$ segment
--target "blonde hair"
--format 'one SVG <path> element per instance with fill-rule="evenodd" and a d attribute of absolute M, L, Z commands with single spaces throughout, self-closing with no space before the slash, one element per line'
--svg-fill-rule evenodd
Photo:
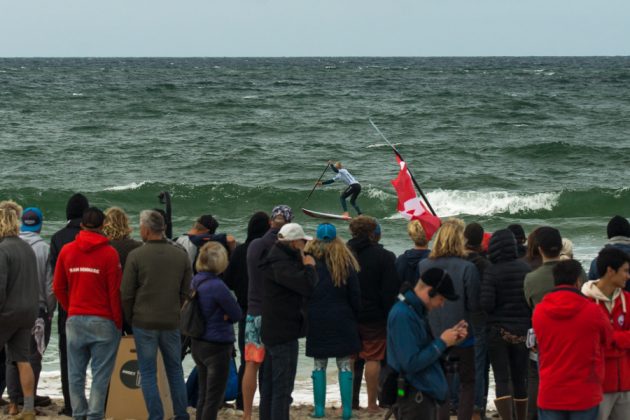
<path fill-rule="evenodd" d="M 22 212 L 22 207 L 12 200 L 8 200 L 0 202 L 0 238 L 15 236 L 19 236 L 20 224 L 20 219 Z"/>
<path fill-rule="evenodd" d="M 214 274 L 219 274 L 224 272 L 228 265 L 228 259 L 227 252 L 222 244 L 215 241 L 209 241 L 200 248 L 197 260 L 195 266 L 197 272 L 210 272 Z"/>
<path fill-rule="evenodd" d="M 110 240 L 119 240 L 127 238 L 131 234 L 132 230 L 129 224 L 129 218 L 122 208 L 116 207 L 110 207 L 105 212 L 105 216 L 103 232 Z"/>
<path fill-rule="evenodd" d="M 573 244 L 571 240 L 567 238 L 562 238 L 562 248 L 560 252 L 559 258 L 562 260 L 566 260 L 573 259 Z"/>
<path fill-rule="evenodd" d="M 435 259 L 442 257 L 459 257 L 464 258 L 467 256 L 467 252 L 465 248 L 465 238 L 464 236 L 465 224 L 463 220 L 456 218 L 449 218 L 440 228 L 437 233 L 434 240 L 433 248 L 428 258 Z"/>
<path fill-rule="evenodd" d="M 407 231 L 409 236 L 416 246 L 423 247 L 427 245 L 428 241 L 424 230 L 421 224 L 418 220 L 413 220 L 408 223 L 407 227 Z"/>
<path fill-rule="evenodd" d="M 334 286 L 339 287 L 346 284 L 347 279 L 351 271 L 359 272 L 360 268 L 356 259 L 344 242 L 338 238 L 336 238 L 329 242 L 326 242 L 315 239 L 307 243 L 304 251 L 313 255 L 313 257 L 319 260 L 325 260 L 328 269 L 331 275 Z"/>

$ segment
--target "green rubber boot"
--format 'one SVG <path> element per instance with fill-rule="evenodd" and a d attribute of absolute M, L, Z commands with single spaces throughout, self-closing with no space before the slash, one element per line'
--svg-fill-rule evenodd
<path fill-rule="evenodd" d="M 314 411 L 311 415 L 311 417 L 316 418 L 321 418 L 325 417 L 325 409 L 326 387 L 326 372 L 323 370 L 316 370 L 312 372 L 313 391 L 314 397 Z"/>
<path fill-rule="evenodd" d="M 353 378 L 352 372 L 348 371 L 340 371 L 339 374 L 339 384 L 342 403 L 342 420 L 349 420 L 352 416 Z"/>

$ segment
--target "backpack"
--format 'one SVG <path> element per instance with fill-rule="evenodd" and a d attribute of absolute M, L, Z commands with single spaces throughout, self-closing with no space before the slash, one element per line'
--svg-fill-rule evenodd
<path fill-rule="evenodd" d="M 187 297 L 180 311 L 180 328 L 181 334 L 194 338 L 199 338 L 205 333 L 205 320 L 202 314 L 198 296 L 198 289 L 201 285 L 204 282 L 209 279 L 203 279 L 196 288 L 192 288 Z"/>

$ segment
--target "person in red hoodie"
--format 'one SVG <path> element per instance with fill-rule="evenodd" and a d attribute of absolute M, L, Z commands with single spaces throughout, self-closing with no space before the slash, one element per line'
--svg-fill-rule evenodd
<path fill-rule="evenodd" d="M 104 418 L 104 409 L 108 386 L 113 370 L 122 327 L 122 313 L 120 291 L 122 272 L 117 251 L 108 243 L 108 239 L 101 233 L 105 216 L 101 210 L 91 207 L 84 212 L 81 224 L 81 230 L 74 241 L 63 247 L 59 256 L 54 275 L 53 290 L 60 304 L 68 314 L 66 325 L 70 397 L 74 418 Z M 86 368 L 91 359 L 92 381 L 89 404 L 85 396 Z"/>
<path fill-rule="evenodd" d="M 607 318 L 613 330 L 612 343 L 605 351 L 605 363 L 604 396 L 600 408 L 598 419 L 625 420 L 630 419 L 630 315 L 627 310 L 630 303 L 630 293 L 624 289 L 627 282 L 630 278 L 630 257 L 622 249 L 611 247 L 606 247 L 599 252 L 597 259 L 597 269 L 601 276 L 598 280 L 586 282 L 582 288 L 582 293 L 595 301 Z"/>
<path fill-rule="evenodd" d="M 578 288 L 582 271 L 580 263 L 574 260 L 565 260 L 557 264 L 553 269 L 554 287 L 535 308 L 532 321 L 537 341 L 539 360 L 539 389 L 537 402 L 540 420 L 595 420 L 598 416 L 598 409 L 603 397 L 604 363 L 604 351 L 611 341 L 612 331 L 607 320 L 599 308 L 580 293 Z"/>

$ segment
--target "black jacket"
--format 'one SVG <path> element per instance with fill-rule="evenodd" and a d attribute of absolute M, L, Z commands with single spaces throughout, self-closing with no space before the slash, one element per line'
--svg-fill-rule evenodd
<path fill-rule="evenodd" d="M 407 282 L 414 286 L 419 278 L 418 263 L 430 254 L 430 249 L 419 250 L 414 248 L 407 250 L 397 258 L 395 264 L 398 277 L 400 284 Z"/>
<path fill-rule="evenodd" d="M 262 307 L 262 316 L 261 337 L 264 344 L 270 346 L 282 344 L 305 336 L 306 327 L 304 298 L 311 295 L 318 281 L 317 274 L 315 268 L 309 265 L 304 265 L 299 252 L 278 241 L 271 249 L 263 264 L 263 279 L 264 287 Z"/>
<path fill-rule="evenodd" d="M 485 269 L 481 290 L 481 306 L 488 314 L 488 324 L 501 327 L 517 335 L 526 335 L 527 330 L 531 325 L 531 311 L 525 299 L 523 286 L 525 276 L 530 270 L 529 265 L 518 258 L 515 238 L 509 230 L 505 229 L 495 232 L 490 240 L 489 249 L 489 258 L 492 264 Z"/>
<path fill-rule="evenodd" d="M 361 309 L 358 316 L 359 324 L 386 323 L 389 311 L 396 301 L 400 284 L 395 266 L 395 255 L 391 252 L 384 249 L 381 245 L 373 243 L 367 239 L 358 239 L 354 238 L 348 241 L 348 245 L 354 253 L 360 265 L 359 280 L 361 295 Z"/>
<path fill-rule="evenodd" d="M 81 223 L 81 218 L 76 218 L 68 221 L 66 226 L 55 233 L 51 239 L 50 256 L 51 265 L 54 273 L 54 271 L 59 254 L 63 246 L 68 243 L 74 241 L 81 229 L 80 225 Z"/>
<path fill-rule="evenodd" d="M 357 273 L 352 271 L 345 284 L 335 288 L 331 275 L 325 262 L 318 260 L 316 267 L 319 281 L 308 303 L 308 327 L 306 343 L 306 356 L 317 358 L 344 357 L 360 352 L 361 344 L 358 332 L 356 316 L 359 310 L 361 297 Z"/>
<path fill-rule="evenodd" d="M 248 295 L 248 284 L 249 280 L 247 266 L 247 251 L 251 242 L 246 242 L 237 246 L 231 256 L 229 264 L 223 276 L 224 281 L 229 289 L 233 290 L 243 313 L 247 313 Z"/>

